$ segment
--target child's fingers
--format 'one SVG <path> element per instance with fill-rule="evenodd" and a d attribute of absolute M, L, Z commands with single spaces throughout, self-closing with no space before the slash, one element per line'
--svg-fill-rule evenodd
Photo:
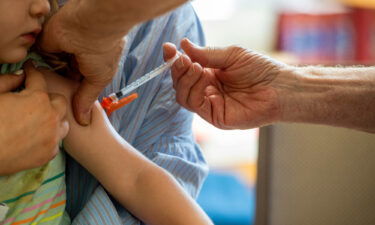
<path fill-rule="evenodd" d="M 173 86 L 176 89 L 177 86 L 181 77 L 186 73 L 191 66 L 192 63 L 189 57 L 185 55 L 181 55 L 176 61 L 173 65 L 171 69 L 172 74 Z"/>
<path fill-rule="evenodd" d="M 189 104 L 189 100 L 191 93 L 191 88 L 201 79 L 203 70 L 201 66 L 197 63 L 193 63 L 190 67 L 189 69 L 183 77 L 181 77 L 178 83 L 176 91 L 176 96 L 177 102 L 188 109 L 191 109 L 191 105 Z"/>
<path fill-rule="evenodd" d="M 9 92 L 15 89 L 21 85 L 25 78 L 26 77 L 22 74 L 20 75 L 16 75 L 4 74 L 0 76 L 0 94 L 3 93 Z"/>

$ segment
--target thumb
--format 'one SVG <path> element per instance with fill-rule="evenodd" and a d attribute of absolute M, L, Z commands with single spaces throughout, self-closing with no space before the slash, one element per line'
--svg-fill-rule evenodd
<path fill-rule="evenodd" d="M 62 51 L 60 45 L 59 46 L 60 41 L 59 36 L 58 27 L 62 27 L 58 25 L 59 21 L 59 13 L 57 13 L 47 21 L 43 28 L 43 30 L 39 38 L 38 43 L 38 47 L 44 51 L 47 52 L 54 52 L 54 53 Z"/>
<path fill-rule="evenodd" d="M 99 85 L 95 85 L 89 82 L 85 79 L 84 79 L 78 89 L 73 98 L 73 109 L 75 118 L 80 125 L 86 126 L 90 124 L 91 122 L 91 110 L 94 103 L 98 98 L 99 95 L 104 88 L 104 86 Z"/>
<path fill-rule="evenodd" d="M 228 50 L 229 49 L 223 48 L 201 47 L 194 44 L 189 40 L 185 37 L 181 42 L 181 46 L 185 53 L 190 57 L 193 62 L 197 62 L 203 66 L 203 67 L 216 68 L 224 68 L 228 66 L 228 61 L 230 54 Z"/>
<path fill-rule="evenodd" d="M 23 74 L 19 75 L 13 75 L 7 74 L 5 75 L 0 75 L 0 93 L 4 93 L 9 92 L 15 89 L 20 86 L 23 82 L 25 78 L 25 77 Z"/>

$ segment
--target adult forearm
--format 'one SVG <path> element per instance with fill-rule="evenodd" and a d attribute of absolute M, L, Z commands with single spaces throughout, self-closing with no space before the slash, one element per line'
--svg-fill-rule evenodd
<path fill-rule="evenodd" d="M 330 125 L 362 130 L 375 133 L 375 67 L 351 68 L 330 68 L 308 67 L 291 67 L 281 73 L 278 79 L 276 90 L 278 91 L 279 101 L 282 113 L 280 120 L 286 122 L 301 122 Z"/>
<path fill-rule="evenodd" d="M 122 37 L 135 25 L 139 23 L 153 18 L 169 11 L 188 1 L 186 0 L 160 0 L 156 2 L 153 0 L 140 0 L 136 1 L 130 0 L 70 0 L 64 7 L 69 7 L 76 20 L 80 25 L 80 29 L 86 31 L 94 37 L 103 38 L 103 36 L 115 38 Z"/>

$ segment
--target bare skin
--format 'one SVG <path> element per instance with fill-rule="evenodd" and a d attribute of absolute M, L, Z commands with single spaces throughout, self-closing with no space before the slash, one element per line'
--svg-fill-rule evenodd
<path fill-rule="evenodd" d="M 180 104 L 188 109 L 197 113 L 203 118 L 217 127 L 223 129 L 248 129 L 278 122 L 299 122 L 329 125 L 343 127 L 371 132 L 375 132 L 375 119 L 373 115 L 375 111 L 375 67 L 351 68 L 294 67 L 237 46 L 222 48 L 203 48 L 196 46 L 185 39 L 181 45 L 186 54 L 182 55 L 172 67 L 172 76 L 177 94 L 177 99 Z M 172 57 L 177 53 L 176 46 L 167 43 L 164 47 L 166 60 Z"/>
<path fill-rule="evenodd" d="M 18 76 L 9 74 L 0 76 L 0 104 L 1 108 L 0 121 L 0 175 L 9 175 L 24 170 L 42 166 L 53 158 L 57 154 L 59 141 L 67 134 L 69 127 L 65 119 L 66 109 L 66 101 L 62 95 L 48 95 L 46 83 L 42 75 L 34 69 L 32 64 L 28 64 L 25 69 L 24 74 Z M 16 63 L 24 59 L 28 53 L 29 49 L 33 44 L 37 35 L 40 31 L 45 16 L 49 13 L 50 7 L 48 0 L 24 0 L 20 1 L 10 0 L 2 0 L 0 3 L 0 30 L 2 34 L 0 37 L 0 64 Z M 26 81 L 26 88 L 22 91 L 18 93 L 10 93 L 24 81 Z"/>
<path fill-rule="evenodd" d="M 116 74 L 119 60 L 121 55 L 124 43 L 123 38 L 133 26 L 143 21 L 149 20 L 166 12 L 186 2 L 186 0 L 162 0 L 155 4 L 155 1 L 149 0 L 132 1 L 126 0 L 69 0 L 51 19 L 46 25 L 40 43 L 41 47 L 46 51 L 51 52 L 66 52 L 74 55 L 78 65 L 78 69 L 84 78 L 74 96 L 73 105 L 76 120 L 83 125 L 88 125 L 90 122 L 90 110 L 100 93 Z"/>
<path fill-rule="evenodd" d="M 0 148 L 0 175 L 9 175 L 21 171 L 42 166 L 54 158 L 58 152 L 58 144 L 61 139 L 65 137 L 69 129 L 69 125 L 65 117 L 67 107 L 67 103 L 64 97 L 59 94 L 47 94 L 47 86 L 43 76 L 29 64 L 26 68 L 26 88 L 22 91 L 18 93 L 8 92 L 21 82 L 23 77 L 18 78 L 13 75 L 1 76 L 0 81 L 7 81 L 1 85 L 3 93 L 0 94 L 0 104 L 4 110 L 0 115 L 1 126 L 0 127 L 0 143 L 4 146 Z"/>
<path fill-rule="evenodd" d="M 74 119 L 71 108 L 69 109 L 67 117 L 71 127 L 70 131 L 64 141 L 64 146 L 68 153 L 91 172 L 112 195 L 127 209 L 141 220 L 148 224 L 173 225 L 189 225 L 193 224 L 200 225 L 211 225 L 212 223 L 206 215 L 193 199 L 186 193 L 169 173 L 147 159 L 122 138 L 113 128 L 103 110 L 97 102 L 92 111 L 92 123 L 87 126 L 81 126 Z M 68 99 L 72 99 L 74 91 L 79 85 L 49 71 L 43 71 L 49 87 L 50 92 L 62 94 Z"/>

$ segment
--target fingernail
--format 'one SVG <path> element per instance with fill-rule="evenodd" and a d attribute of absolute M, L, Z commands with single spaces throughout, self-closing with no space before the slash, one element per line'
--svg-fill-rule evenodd
<path fill-rule="evenodd" d="M 90 124 L 91 120 L 91 115 L 90 111 L 82 113 L 81 114 L 81 121 L 82 125 L 86 126 Z"/>
<path fill-rule="evenodd" d="M 197 45 L 195 44 L 187 38 L 183 39 L 189 44 L 195 46 Z"/>
<path fill-rule="evenodd" d="M 18 71 L 14 72 L 14 76 L 15 75 L 19 76 L 24 74 L 24 70 L 23 69 L 19 69 L 21 70 L 16 70 Z"/>
<path fill-rule="evenodd" d="M 81 117 L 81 121 L 82 125 L 85 125 L 86 126 L 90 124 L 90 113 L 88 112 L 86 113 L 82 113 Z"/>

